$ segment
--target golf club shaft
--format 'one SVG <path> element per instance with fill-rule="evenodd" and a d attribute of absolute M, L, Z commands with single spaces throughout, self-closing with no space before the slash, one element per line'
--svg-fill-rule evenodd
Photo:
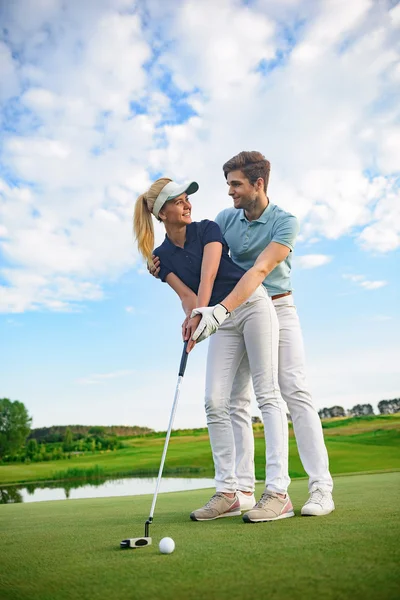
<path fill-rule="evenodd" d="M 175 393 L 171 414 L 166 437 L 157 480 L 156 487 L 152 503 L 148 521 L 151 523 L 152 521 L 161 480 L 164 465 L 170 437 L 175 415 L 180 393 L 180 388 L 184 373 L 185 372 L 188 355 L 186 351 L 187 345 L 187 340 L 184 344 L 179 370 L 178 380 Z"/>

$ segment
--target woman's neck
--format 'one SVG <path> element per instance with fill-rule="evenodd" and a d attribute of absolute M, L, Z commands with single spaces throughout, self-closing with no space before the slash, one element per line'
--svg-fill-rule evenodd
<path fill-rule="evenodd" d="M 167 235 L 170 241 L 175 245 L 179 247 L 183 248 L 186 238 L 186 225 L 171 225 L 164 223 Z"/>

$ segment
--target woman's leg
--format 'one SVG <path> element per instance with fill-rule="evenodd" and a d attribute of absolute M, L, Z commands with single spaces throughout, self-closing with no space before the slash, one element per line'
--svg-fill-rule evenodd
<path fill-rule="evenodd" d="M 250 367 L 248 361 L 247 353 L 245 353 L 235 376 L 232 387 L 230 402 L 230 415 L 232 424 L 235 443 L 236 455 L 236 461 L 235 470 L 238 483 L 238 490 L 246 492 L 254 492 L 255 486 L 254 445 L 254 436 L 251 418 L 251 401 L 252 395 Z"/>
<path fill-rule="evenodd" d="M 240 502 L 236 494 L 237 486 L 237 480 L 235 474 L 235 444 L 229 407 L 230 401 L 230 394 L 234 377 L 245 351 L 243 337 L 237 330 L 233 321 L 229 318 L 210 339 L 207 361 L 206 389 L 205 404 L 210 441 L 213 455 L 215 470 L 216 492 L 210 500 L 202 507 L 192 512 L 190 516 L 191 520 L 200 521 L 211 520 L 223 517 L 236 516 L 241 515 Z"/>
<path fill-rule="evenodd" d="M 230 395 L 234 378 L 245 351 L 243 336 L 237 330 L 233 320 L 228 319 L 214 335 L 210 338 L 207 362 L 205 405 L 211 446 L 214 460 L 216 487 L 217 492 L 225 492 L 232 493 L 237 491 L 237 481 L 235 473 L 235 463 L 236 459 L 235 442 L 230 413 Z"/>

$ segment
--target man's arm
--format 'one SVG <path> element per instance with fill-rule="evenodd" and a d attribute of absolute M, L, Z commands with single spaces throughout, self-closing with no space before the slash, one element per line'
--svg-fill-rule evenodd
<path fill-rule="evenodd" d="M 229 312 L 233 311 L 250 297 L 257 288 L 274 269 L 281 262 L 289 255 L 290 248 L 282 244 L 275 242 L 271 242 L 258 257 L 253 267 L 249 269 L 236 285 L 232 291 L 221 303 Z"/>
<path fill-rule="evenodd" d="M 160 260 L 158 256 L 152 255 L 152 263 L 148 262 L 147 265 L 147 269 L 151 275 L 153 275 L 157 279 L 160 271 Z"/>
<path fill-rule="evenodd" d="M 198 326 L 192 334 L 192 338 L 189 343 L 193 341 L 202 341 L 216 331 L 233 310 L 245 302 L 252 294 L 267 276 L 280 262 L 286 258 L 290 251 L 288 247 L 276 242 L 271 242 L 263 252 L 258 257 L 254 265 L 239 281 L 227 297 L 214 307 L 203 307 L 195 309 L 191 314 L 200 315 L 202 318 Z"/>

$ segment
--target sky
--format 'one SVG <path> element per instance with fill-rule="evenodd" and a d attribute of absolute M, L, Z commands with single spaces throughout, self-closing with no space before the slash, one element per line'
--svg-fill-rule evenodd
<path fill-rule="evenodd" d="M 132 239 L 132 213 L 135 200 L 158 175 L 199 182 L 200 190 L 193 198 L 193 219 L 212 218 L 231 203 L 222 171 L 223 163 L 242 150 L 259 150 L 271 161 L 269 200 L 299 217 L 301 228 L 293 259 L 294 295 L 305 339 L 308 377 L 316 408 L 340 405 L 348 409 L 358 403 L 376 403 L 400 395 L 400 166 L 400 4 L 392 0 L 167 0 L 17 0 L 0 2 L 0 396 L 22 401 L 33 418 L 33 427 L 70 424 L 137 425 L 166 430 L 174 395 L 182 346 L 180 329 L 183 313 L 174 291 L 148 274 Z M 174 427 L 205 427 L 203 395 L 207 341 L 190 354 Z M 165 233 L 156 223 L 156 244 L 161 242 Z M 253 415 L 260 415 L 254 402 Z"/>

